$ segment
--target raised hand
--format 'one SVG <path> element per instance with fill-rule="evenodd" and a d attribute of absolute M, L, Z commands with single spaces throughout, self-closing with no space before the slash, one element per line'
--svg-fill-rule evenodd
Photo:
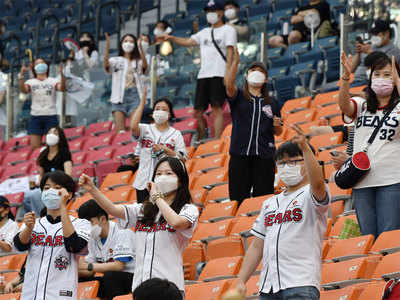
<path fill-rule="evenodd" d="M 299 147 L 302 151 L 308 147 L 308 143 L 305 135 L 301 128 L 296 125 L 289 125 L 289 127 L 295 131 L 296 131 L 297 134 L 291 139 L 292 142 L 298 144 Z"/>
<path fill-rule="evenodd" d="M 64 64 L 60 63 L 59 68 L 59 72 L 62 77 L 63 75 L 63 65 Z"/>
<path fill-rule="evenodd" d="M 342 63 L 341 61 L 343 68 L 343 75 L 347 77 L 349 77 L 351 75 L 352 65 L 352 55 L 346 56 L 347 55 L 343 52 L 342 51 L 341 57 Z"/>
<path fill-rule="evenodd" d="M 22 63 L 21 70 L 20 71 L 21 75 L 25 74 L 29 69 L 25 64 L 26 63 Z"/>
<path fill-rule="evenodd" d="M 35 223 L 36 219 L 35 214 L 32 210 L 32 212 L 29 212 L 24 215 L 24 223 L 28 229 L 33 230 Z"/>
<path fill-rule="evenodd" d="M 95 186 L 93 180 L 87 175 L 83 173 L 80 177 L 79 180 L 79 186 L 80 186 L 85 190 L 88 192 L 89 192 L 95 188 Z"/>
<path fill-rule="evenodd" d="M 246 295 L 246 286 L 244 282 L 239 278 L 237 282 L 236 289 L 241 295 Z"/>
<path fill-rule="evenodd" d="M 59 192 L 60 198 L 60 202 L 61 206 L 64 206 L 64 208 L 67 204 L 68 199 L 69 201 L 70 196 L 68 192 L 65 188 L 62 188 Z"/>
<path fill-rule="evenodd" d="M 274 116 L 273 119 L 273 126 L 275 127 L 284 125 L 281 123 L 283 123 L 281 119 L 282 118 L 280 118 L 276 116 Z"/>
<path fill-rule="evenodd" d="M 109 49 L 110 47 L 110 39 L 108 34 L 106 31 L 105 35 L 106 41 L 106 49 Z"/>

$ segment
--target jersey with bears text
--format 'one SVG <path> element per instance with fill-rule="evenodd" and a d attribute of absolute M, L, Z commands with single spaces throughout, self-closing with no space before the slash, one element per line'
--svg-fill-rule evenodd
<path fill-rule="evenodd" d="M 182 256 L 183 249 L 187 246 L 197 224 L 199 213 L 197 207 L 191 204 L 184 205 L 179 214 L 181 216 L 187 219 L 193 226 L 184 230 L 176 230 L 165 222 L 158 222 L 152 226 L 146 226 L 139 221 L 142 211 L 143 204 L 134 204 L 132 205 L 124 205 L 125 211 L 125 218 L 119 220 L 119 225 L 123 228 L 135 227 L 136 233 L 136 262 L 132 290 L 133 290 L 142 282 L 148 279 L 157 277 L 158 278 L 167 279 L 176 284 L 181 291 L 184 291 L 184 280 Z M 161 215 L 160 212 L 155 220 L 159 220 Z"/>
<path fill-rule="evenodd" d="M 262 209 L 251 231 L 253 235 L 264 240 L 263 261 L 263 266 L 259 284 L 260 292 L 269 293 L 272 289 L 274 293 L 284 289 L 303 286 L 314 286 L 319 289 L 321 270 L 321 253 L 323 238 L 326 230 L 328 206 L 330 197 L 328 192 L 326 199 L 322 202 L 317 202 L 310 190 L 310 185 L 307 185 L 290 194 L 282 193 L 270 198 L 263 203 Z"/>
<path fill-rule="evenodd" d="M 400 104 L 399 102 L 383 124 L 371 146 L 368 149 L 368 154 L 371 164 L 371 168 L 367 175 L 356 185 L 352 188 L 362 188 L 376 186 L 383 186 L 400 183 L 400 164 L 397 156 L 400 148 Z M 353 119 L 355 127 L 354 140 L 354 153 L 364 150 L 371 135 L 375 128 L 383 118 L 385 111 L 379 108 L 375 114 L 367 111 L 366 100 L 359 97 L 355 97 L 351 99 L 355 106 L 355 111 Z M 344 121 L 349 121 L 346 117 Z"/>
<path fill-rule="evenodd" d="M 78 273 L 78 263 L 79 255 L 68 252 L 65 248 L 63 236 L 62 221 L 52 225 L 45 216 L 44 218 L 37 219 L 32 233 L 30 249 L 28 251 L 25 275 L 22 293 L 21 300 L 47 300 L 60 299 L 77 300 Z M 90 232 L 90 223 L 86 220 L 70 217 L 73 225 L 78 236 L 88 241 Z"/>

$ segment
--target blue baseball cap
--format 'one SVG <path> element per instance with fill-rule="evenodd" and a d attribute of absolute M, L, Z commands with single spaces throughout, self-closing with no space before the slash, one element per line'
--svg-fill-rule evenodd
<path fill-rule="evenodd" d="M 208 2 L 207 0 L 206 6 L 204 8 L 205 11 L 213 10 L 211 11 L 220 10 L 224 10 L 224 3 L 222 1 L 216 0 L 209 0 Z"/>

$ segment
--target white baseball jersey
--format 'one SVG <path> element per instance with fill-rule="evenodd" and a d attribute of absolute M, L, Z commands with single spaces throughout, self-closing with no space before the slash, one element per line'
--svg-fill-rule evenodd
<path fill-rule="evenodd" d="M 2 240 L 9 244 L 12 248 L 13 246 L 13 239 L 19 230 L 18 224 L 12 220 L 11 219 L 7 219 L 9 220 L 0 228 L 0 240 Z M 0 253 L 4 253 L 3 250 L 0 250 Z"/>
<path fill-rule="evenodd" d="M 183 249 L 187 246 L 197 224 L 199 213 L 197 207 L 191 204 L 186 204 L 180 211 L 179 215 L 186 218 L 193 225 L 189 228 L 184 230 L 175 230 L 165 222 L 156 224 L 150 227 L 145 225 L 138 220 L 143 215 L 142 210 L 143 204 L 136 203 L 132 205 L 124 205 L 125 211 L 125 219 L 119 219 L 119 225 L 123 228 L 135 227 L 136 231 L 136 262 L 132 290 L 133 290 L 142 282 L 151 278 L 158 278 L 167 279 L 176 284 L 181 291 L 184 291 L 184 280 L 182 256 Z M 160 212 L 155 220 L 159 220 L 161 214 Z"/>
<path fill-rule="evenodd" d="M 322 244 L 327 224 L 328 205 L 330 200 L 329 191 L 326 199 L 320 204 L 313 196 L 310 189 L 310 185 L 307 185 L 289 194 L 282 193 L 270 198 L 263 203 L 262 209 L 251 231 L 253 235 L 264 240 L 263 267 L 260 279 L 260 292 L 269 293 L 272 288 L 273 293 L 289 288 L 304 286 L 314 286 L 319 290 L 321 271 L 321 260 Z"/>
<path fill-rule="evenodd" d="M 377 186 L 383 186 L 400 183 L 400 163 L 397 156 L 400 148 L 400 103 L 398 103 L 380 129 L 374 141 L 367 151 L 370 160 L 371 168 L 367 175 L 357 184 L 353 188 L 361 188 Z M 355 105 L 355 111 L 352 121 L 347 118 L 343 118 L 346 122 L 350 123 L 354 121 L 354 140 L 353 153 L 359 152 L 364 150 L 371 135 L 375 128 L 383 117 L 385 113 L 383 109 L 378 109 L 374 115 L 366 110 L 366 100 L 359 97 L 350 99 Z"/>
<path fill-rule="evenodd" d="M 140 132 L 139 137 L 137 137 L 138 145 L 140 145 L 139 168 L 133 187 L 139 190 L 143 190 L 147 187 L 147 183 L 151 180 L 155 166 L 158 160 L 156 157 L 152 157 L 152 146 L 155 144 L 160 144 L 166 146 L 180 155 L 185 158 L 187 157 L 187 153 L 183 137 L 180 131 L 172 127 L 167 130 L 162 132 L 158 130 L 154 124 L 139 124 Z"/>
<path fill-rule="evenodd" d="M 35 116 L 52 115 L 57 115 L 56 104 L 56 87 L 59 82 L 56 78 L 49 77 L 44 80 L 40 80 L 36 78 L 31 78 L 24 83 L 30 87 L 32 101 L 31 108 L 31 115 Z"/>
<path fill-rule="evenodd" d="M 65 249 L 63 235 L 62 221 L 55 224 L 50 223 L 45 216 L 36 220 L 31 239 L 31 245 L 28 251 L 25 276 L 21 300 L 47 300 L 60 299 L 77 300 L 78 275 L 78 262 L 79 256 L 69 252 Z M 89 239 L 91 226 L 89 221 L 82 219 L 75 218 L 71 216 L 70 218 L 78 236 L 88 241 Z M 79 253 L 84 255 L 87 253 Z"/>
<path fill-rule="evenodd" d="M 104 245 L 99 237 L 95 239 L 91 238 L 88 244 L 88 249 L 89 253 L 85 258 L 86 262 L 91 263 L 104 263 L 111 262 L 120 258 L 126 257 L 131 258 L 131 261 L 127 262 L 124 267 L 123 271 L 126 272 L 133 273 L 135 264 L 135 234 L 132 230 L 128 229 L 120 229 L 115 222 L 109 221 L 109 232 Z"/>

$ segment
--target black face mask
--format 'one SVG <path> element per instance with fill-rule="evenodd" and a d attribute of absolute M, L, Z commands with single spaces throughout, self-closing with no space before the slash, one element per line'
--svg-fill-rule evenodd
<path fill-rule="evenodd" d="M 87 47 L 92 48 L 92 42 L 90 41 L 80 41 L 79 44 L 80 48 Z"/>

